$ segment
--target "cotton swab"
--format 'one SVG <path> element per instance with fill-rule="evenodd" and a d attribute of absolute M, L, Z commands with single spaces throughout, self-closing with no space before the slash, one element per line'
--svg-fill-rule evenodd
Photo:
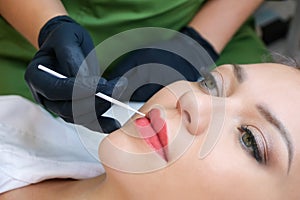
<path fill-rule="evenodd" d="M 115 99 L 102 93 L 99 92 L 95 94 L 95 95 L 112 103 L 119 106 L 132 111 L 144 117 L 145 117 L 145 114 L 140 112 L 126 104 Z M 67 78 L 67 77 L 52 70 L 42 65 L 38 65 L 38 69 L 39 69 L 48 73 L 56 77 L 61 78 Z"/>

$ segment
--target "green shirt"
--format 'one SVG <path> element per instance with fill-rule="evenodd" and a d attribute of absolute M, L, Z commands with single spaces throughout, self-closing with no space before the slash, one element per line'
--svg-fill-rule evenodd
<path fill-rule="evenodd" d="M 189 23 L 201 7 L 206 0 L 167 0 L 163 1 L 159 0 L 87 0 L 62 0 L 70 16 L 89 31 L 91 35 L 95 45 L 97 45 L 109 37 L 126 30 L 142 27 L 160 27 L 177 30 Z M 26 67 L 34 55 L 36 49 L 31 45 L 2 18 L 0 16 L 0 63 L 1 67 L 0 90 L 0 95 L 7 94 L 16 94 L 24 96 L 31 99 L 31 94 L 24 80 L 24 74 Z M 266 52 L 264 45 L 254 32 L 253 20 L 248 20 L 240 29 L 226 47 L 218 60 L 217 65 L 225 63 L 251 63 L 260 62 L 262 57 Z"/>

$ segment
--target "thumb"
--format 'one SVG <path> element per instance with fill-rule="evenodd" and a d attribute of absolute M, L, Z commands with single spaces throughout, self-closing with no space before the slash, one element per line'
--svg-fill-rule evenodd
<path fill-rule="evenodd" d="M 107 81 L 105 80 L 107 79 L 100 79 L 100 80 L 97 87 L 97 92 L 100 92 L 112 97 L 116 99 L 119 99 L 120 97 L 125 91 L 128 85 L 128 80 L 124 77 L 120 77 Z"/>
<path fill-rule="evenodd" d="M 121 124 L 115 119 L 109 117 L 105 117 L 101 116 L 97 118 L 99 119 L 87 124 L 83 125 L 90 129 L 94 131 L 100 132 L 103 133 L 110 133 L 120 128 L 121 126 Z"/>

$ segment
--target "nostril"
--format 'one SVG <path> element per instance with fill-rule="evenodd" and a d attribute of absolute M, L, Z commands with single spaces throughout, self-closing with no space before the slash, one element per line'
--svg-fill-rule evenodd
<path fill-rule="evenodd" d="M 188 123 L 191 123 L 191 118 L 190 114 L 186 111 L 183 111 L 184 117 Z"/>
<path fill-rule="evenodd" d="M 176 107 L 181 114 L 182 112 L 182 116 L 186 122 L 187 121 L 190 125 L 191 121 L 191 115 L 185 110 L 181 108 L 181 105 L 179 101 L 178 100 Z"/>
<path fill-rule="evenodd" d="M 182 111 L 181 110 L 180 102 L 178 100 L 176 104 L 176 108 L 178 111 Z"/>

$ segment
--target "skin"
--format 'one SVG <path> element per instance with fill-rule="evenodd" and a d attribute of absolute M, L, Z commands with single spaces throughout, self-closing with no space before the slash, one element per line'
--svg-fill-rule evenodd
<path fill-rule="evenodd" d="M 189 26 L 193 27 L 204 38 L 213 46 L 216 51 L 220 53 L 224 48 L 239 28 L 242 25 L 264 0 L 254 0 L 250 1 L 246 0 L 238 0 L 238 4 L 236 0 L 209 0 L 203 7 L 195 16 L 189 24 Z"/>
<path fill-rule="evenodd" d="M 67 180 L 52 180 L 6 193 L 0 200 L 15 199 L 22 195 L 22 199 L 119 199 L 123 200 L 148 199 L 216 199 L 275 200 L 288 199 L 295 200 L 300 198 L 298 189 L 300 182 L 300 159 L 299 155 L 300 151 L 298 143 L 300 141 L 298 117 L 300 91 L 300 70 L 278 64 L 255 64 L 241 66 L 244 70 L 242 83 L 238 82 L 233 75 L 234 71 L 232 65 L 225 65 L 217 68 L 215 75 L 219 86 L 224 88 L 222 97 L 209 96 L 206 91 L 197 84 L 183 81 L 177 82 L 166 87 L 153 96 L 139 111 L 146 113 L 157 106 L 161 109 L 168 128 L 169 144 L 168 148 L 172 149 L 173 142 L 180 135 L 188 139 L 193 138 L 191 145 L 184 151 L 182 156 L 178 157 L 176 151 L 168 151 L 169 163 L 163 162 L 162 168 L 143 173 L 125 172 L 107 164 L 109 160 L 104 160 L 106 175 L 83 181 Z M 131 136 L 138 133 L 131 119 L 125 126 L 109 135 L 99 146 L 99 157 L 103 159 L 107 151 L 114 160 L 124 159 L 124 154 L 114 154 L 113 147 L 117 147 L 123 151 L 129 152 L 125 162 L 130 162 L 130 155 L 145 153 L 153 154 L 154 159 L 144 160 L 150 163 L 161 161 L 160 157 L 151 149 L 143 139 Z M 266 164 L 260 163 L 241 144 L 240 138 L 242 133 L 239 129 L 242 125 L 247 125 L 259 140 L 262 145 L 264 140 L 268 151 Z M 288 151 L 284 138 L 277 128 L 266 119 L 257 108 L 258 104 L 268 108 L 276 118 L 280 120 L 287 130 L 289 139 L 292 144 L 292 156 L 290 169 L 288 166 Z M 198 157 L 207 134 L 216 134 L 210 131 L 213 126 L 219 126 L 216 140 L 211 144 L 214 148 L 203 158 Z M 222 116 L 216 122 L 214 116 Z M 133 119 L 140 117 L 135 115 Z"/>
<path fill-rule="evenodd" d="M 36 48 L 38 49 L 38 37 L 40 30 L 44 25 L 47 21 L 54 17 L 61 15 L 67 15 L 67 12 L 64 7 L 60 0 L 30 0 L 26 1 L 12 0 L 8 1 L 4 0 L 0 0 L 0 15 L 4 18 L 20 33 Z"/>

